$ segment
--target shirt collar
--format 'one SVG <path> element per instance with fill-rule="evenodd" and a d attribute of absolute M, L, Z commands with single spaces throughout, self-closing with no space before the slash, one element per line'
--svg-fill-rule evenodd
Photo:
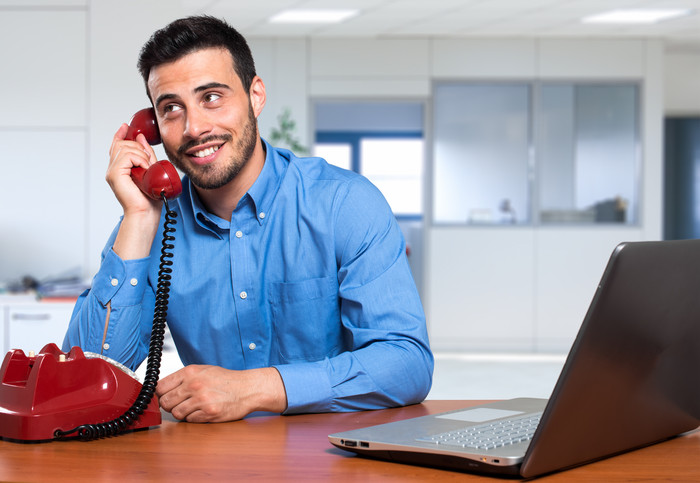
<path fill-rule="evenodd" d="M 247 193 L 253 203 L 257 220 L 262 225 L 265 221 L 270 211 L 273 202 L 277 194 L 289 163 L 288 155 L 286 150 L 281 150 L 273 147 L 263 139 L 266 154 L 265 163 L 258 177 Z"/>
<path fill-rule="evenodd" d="M 234 215 L 252 202 L 252 208 L 258 222 L 261 226 L 265 221 L 276 196 L 289 163 L 290 153 L 285 150 L 274 148 L 263 139 L 266 155 L 265 161 L 262 169 L 256 180 L 248 191 L 243 197 L 234 211 Z M 193 213 L 195 218 L 200 225 L 208 229 L 229 230 L 230 223 L 208 212 L 203 205 L 189 179 L 185 178 L 183 181 L 187 187 L 187 191 L 189 195 Z"/>

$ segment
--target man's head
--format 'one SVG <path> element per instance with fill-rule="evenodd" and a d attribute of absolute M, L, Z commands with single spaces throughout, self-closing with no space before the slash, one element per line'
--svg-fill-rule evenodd
<path fill-rule="evenodd" d="M 229 51 L 233 60 L 233 66 L 245 89 L 249 90 L 256 73 L 253 56 L 245 39 L 239 32 L 222 20 L 209 16 L 194 16 L 177 20 L 155 32 L 142 48 L 140 54 L 138 62 L 138 68 L 146 84 L 148 80 L 151 69 L 165 63 L 172 62 L 188 54 L 202 49 L 214 47 L 223 48 Z"/>
<path fill-rule="evenodd" d="M 142 49 L 139 65 L 155 110 L 164 150 L 173 164 L 187 175 L 196 187 L 206 190 L 214 190 L 227 186 L 242 172 L 241 183 L 253 180 L 264 163 L 264 152 L 257 128 L 257 118 L 265 103 L 265 89 L 262 80 L 256 75 L 250 50 L 242 36 L 224 22 L 210 17 L 191 17 L 176 21 L 155 33 Z"/>

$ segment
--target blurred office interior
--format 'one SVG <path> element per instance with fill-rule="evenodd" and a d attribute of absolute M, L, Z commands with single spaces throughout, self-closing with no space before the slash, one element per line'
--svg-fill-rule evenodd
<path fill-rule="evenodd" d="M 71 299 L 96 273 L 103 244 L 120 216 L 120 208 L 104 180 L 108 149 L 115 130 L 149 102 L 135 66 L 139 48 L 154 30 L 181 16 L 205 13 L 225 18 L 248 38 L 267 91 L 267 104 L 258 121 L 262 136 L 290 143 L 299 150 L 364 174 L 380 188 L 394 210 L 408 243 L 409 261 L 426 310 L 431 342 L 437 358 L 433 398 L 502 396 L 520 387 L 537 396 L 547 396 L 579 327 L 610 253 L 620 241 L 695 238 L 700 231 L 697 182 L 700 156 L 700 0 L 677 0 L 672 7 L 688 10 L 669 20 L 621 25 L 588 23 L 589 16 L 619 9 L 669 9 L 670 2 L 662 0 L 349 0 L 331 3 L 314 0 L 150 0 L 0 0 L 3 75 L 0 79 L 3 188 L 0 192 L 0 284 L 3 320 L 0 329 L 5 348 L 40 349 L 47 338 L 60 339 L 70 316 Z M 284 10 L 343 9 L 348 17 L 337 23 L 279 23 L 269 21 Z M 45 289 L 43 303 L 16 288 L 37 285 Z"/>

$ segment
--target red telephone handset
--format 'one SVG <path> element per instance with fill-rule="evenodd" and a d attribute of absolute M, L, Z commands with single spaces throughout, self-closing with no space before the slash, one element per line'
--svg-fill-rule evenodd
<path fill-rule="evenodd" d="M 133 167 L 131 173 L 132 179 L 146 195 L 155 200 L 160 200 L 163 194 L 168 200 L 179 196 L 182 191 L 182 185 L 177 171 L 169 161 L 162 160 L 154 164 L 147 170 L 140 167 Z M 153 107 L 139 110 L 132 118 L 125 139 L 134 141 L 139 133 L 143 134 L 150 145 L 160 144 L 161 140 Z"/>

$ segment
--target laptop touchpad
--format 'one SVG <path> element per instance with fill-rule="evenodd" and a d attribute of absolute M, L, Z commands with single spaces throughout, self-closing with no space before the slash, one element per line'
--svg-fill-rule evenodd
<path fill-rule="evenodd" d="M 436 416 L 437 418 L 450 419 L 477 423 L 516 415 L 524 413 L 520 411 L 516 411 L 490 408 L 475 408 L 447 414 Z"/>

